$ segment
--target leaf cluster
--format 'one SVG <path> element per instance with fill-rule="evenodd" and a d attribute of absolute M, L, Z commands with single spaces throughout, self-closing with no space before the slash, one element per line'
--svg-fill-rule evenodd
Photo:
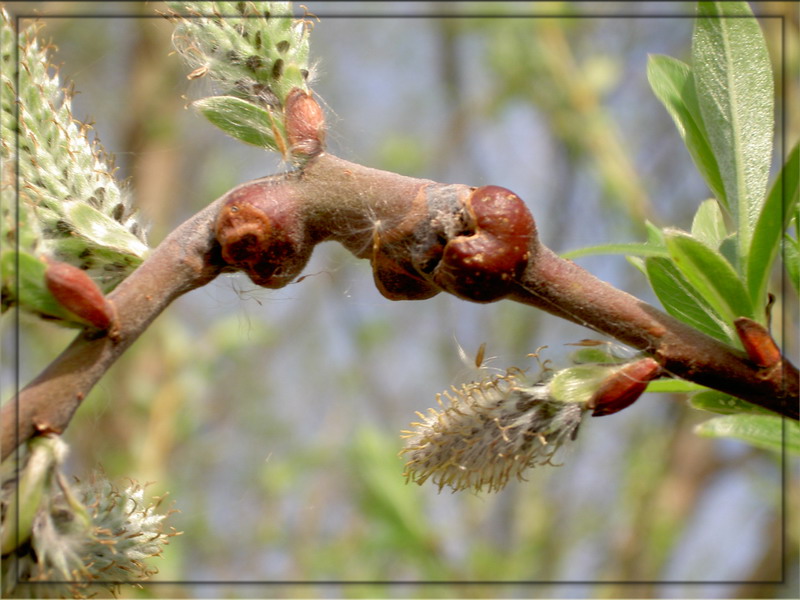
<path fill-rule="evenodd" d="M 787 280 L 798 291 L 798 144 L 794 145 L 771 187 L 767 182 L 772 159 L 774 119 L 774 83 L 766 44 L 758 23 L 746 2 L 700 2 L 693 32 L 690 65 L 669 56 L 651 55 L 646 73 L 653 92 L 670 114 L 694 163 L 713 196 L 699 204 L 689 231 L 647 223 L 647 241 L 642 244 L 618 244 L 585 248 L 568 255 L 572 257 L 600 253 L 623 253 L 643 272 L 667 312 L 712 337 L 735 346 L 740 345 L 732 324 L 737 317 L 747 317 L 769 326 L 770 282 L 783 243 Z M 704 435 L 737 437 L 759 446 L 780 449 L 783 438 L 781 419 L 745 402 L 718 392 L 707 390 L 696 392 L 689 402 L 696 408 L 730 415 L 703 423 L 697 431 Z M 790 449 L 798 450 L 799 429 L 793 423 L 789 427 Z M 672 391 L 672 386 L 651 385 L 653 391 Z"/>

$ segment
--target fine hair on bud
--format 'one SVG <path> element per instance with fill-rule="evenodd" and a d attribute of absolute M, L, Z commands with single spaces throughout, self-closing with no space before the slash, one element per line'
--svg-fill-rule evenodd
<path fill-rule="evenodd" d="M 412 424 L 412 430 L 404 431 L 405 447 L 400 453 L 407 459 L 405 478 L 420 485 L 430 478 L 441 490 L 447 485 L 456 491 L 466 489 L 500 491 L 512 477 L 524 481 L 523 473 L 529 468 L 539 465 L 553 464 L 554 455 L 566 443 L 575 439 L 582 419 L 587 409 L 585 403 L 556 400 L 550 393 L 548 379 L 531 384 L 520 369 L 513 368 L 501 375 L 492 375 L 480 381 L 463 385 L 437 395 L 440 410 L 430 409 L 428 414 L 417 413 L 421 420 Z"/>

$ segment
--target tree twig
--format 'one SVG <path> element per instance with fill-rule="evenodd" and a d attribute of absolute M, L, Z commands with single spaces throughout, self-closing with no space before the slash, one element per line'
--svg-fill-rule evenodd
<path fill-rule="evenodd" d="M 0 413 L 0 425 L 2 429 L 2 459 L 6 458 L 15 448 L 37 434 L 64 431 L 74 413 L 91 389 L 116 360 L 175 298 L 214 279 L 224 268 L 214 236 L 214 224 L 220 204 L 220 199 L 197 214 L 171 233 L 152 253 L 149 258 L 108 296 L 119 314 L 119 334 L 113 337 L 86 329 L 39 375 L 14 398 L 4 404 Z"/>
<path fill-rule="evenodd" d="M 476 188 L 460 184 L 448 185 L 372 169 L 323 153 L 312 157 L 301 169 L 239 185 L 179 227 L 109 297 L 119 314 L 119 339 L 84 331 L 50 366 L 1 409 L 3 458 L 36 433 L 64 431 L 77 407 L 108 368 L 175 298 L 207 283 L 226 270 L 243 269 L 256 284 L 279 289 L 300 275 L 317 242 L 337 240 L 357 256 L 370 259 L 377 287 L 388 299 L 426 299 L 444 290 L 469 301 L 490 302 L 505 298 L 530 305 L 613 337 L 652 356 L 669 373 L 733 395 L 797 420 L 798 370 L 785 359 L 766 366 L 595 277 L 569 260 L 561 259 L 539 242 L 534 221 L 524 203 L 509 190 L 493 186 Z"/>

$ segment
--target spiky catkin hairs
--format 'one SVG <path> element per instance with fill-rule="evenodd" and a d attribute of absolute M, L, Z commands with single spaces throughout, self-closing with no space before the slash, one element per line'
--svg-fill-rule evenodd
<path fill-rule="evenodd" d="M 559 450 L 576 439 L 581 423 L 588 411 L 595 417 L 613 414 L 631 405 L 644 393 L 649 383 L 661 373 L 661 366 L 649 356 L 617 356 L 612 349 L 600 349 L 592 339 L 576 344 L 582 347 L 571 355 L 572 366 L 555 371 L 548 366 L 549 361 L 540 362 L 540 371 L 534 380 L 521 369 L 512 366 L 503 374 L 494 374 L 439 394 L 436 398 L 440 411 L 429 407 L 427 415 L 417 412 L 421 420 L 412 424 L 412 429 L 403 432 L 405 447 L 399 454 L 407 459 L 405 474 L 407 481 L 422 484 L 430 478 L 441 490 L 447 485 L 455 491 L 467 489 L 497 491 L 502 489 L 512 477 L 524 481 L 524 471 L 538 465 L 553 465 L 553 459 Z M 539 360 L 538 351 L 530 356 Z"/>
<path fill-rule="evenodd" d="M 422 484 L 429 478 L 441 489 L 446 485 L 457 491 L 466 489 L 500 491 L 512 477 L 522 480 L 525 470 L 536 465 L 551 464 L 555 453 L 566 443 L 574 440 L 586 409 L 585 403 L 560 401 L 552 396 L 547 378 L 531 383 L 520 369 L 509 369 L 505 374 L 490 376 L 479 382 L 473 382 L 436 396 L 441 410 L 429 409 L 429 415 L 417 413 L 421 420 L 412 424 L 413 429 L 404 432 L 405 447 L 400 453 L 408 459 L 405 473 L 407 480 Z"/>
<path fill-rule="evenodd" d="M 165 529 L 165 519 L 174 511 L 161 508 L 163 497 L 146 500 L 144 487 L 132 481 L 127 486 L 115 486 L 101 473 L 95 473 L 87 481 L 68 484 L 60 470 L 67 453 L 66 445 L 56 435 L 36 437 L 29 445 L 29 453 L 18 477 L 8 477 L 3 483 L 0 501 L 3 510 L 2 535 L 2 597 L 9 597 L 92 597 L 100 587 L 115 592 L 120 582 L 135 583 L 149 579 L 158 571 L 148 560 L 161 555 L 162 548 L 177 532 Z"/>
<path fill-rule="evenodd" d="M 307 16 L 295 19 L 291 2 L 224 2 L 196 2 L 174 0 L 166 2 L 170 9 L 168 16 L 175 25 L 173 45 L 192 70 L 188 75 L 189 79 L 207 78 L 214 82 L 218 94 L 196 100 L 192 105 L 213 124 L 240 141 L 279 152 L 283 158 L 300 163 L 321 151 L 324 137 L 324 118 L 308 87 L 314 69 L 309 63 L 309 34 L 313 21 Z"/>
<path fill-rule="evenodd" d="M 96 139 L 90 138 L 90 126 L 76 120 L 72 113 L 72 89 L 61 83 L 56 69 L 50 62 L 50 49 L 36 37 L 40 26 L 33 24 L 16 33 L 8 14 L 3 10 L 0 31 L 0 155 L 3 166 L 0 175 L 0 193 L 2 197 L 2 252 L 1 262 L 3 311 L 15 305 L 42 316 L 58 319 L 64 324 L 85 324 L 59 304 L 46 288 L 44 278 L 48 259 L 63 262 L 85 271 L 104 293 L 110 291 L 142 262 L 148 252 L 145 231 L 130 204 L 128 194 L 115 179 L 113 161 Z"/>

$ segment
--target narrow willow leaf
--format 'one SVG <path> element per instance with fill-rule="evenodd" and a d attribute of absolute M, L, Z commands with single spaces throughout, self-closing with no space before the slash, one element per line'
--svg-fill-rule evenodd
<path fill-rule="evenodd" d="M 276 138 L 275 133 L 276 121 L 268 110 L 242 99 L 231 96 L 214 96 L 198 100 L 193 103 L 194 107 L 213 124 L 232 137 L 249 144 L 278 151 L 282 150 Z"/>
<path fill-rule="evenodd" d="M 724 320 L 683 275 L 670 259 L 655 257 L 645 259 L 646 274 L 655 293 L 668 313 L 701 331 L 717 339 L 730 343 L 733 339 L 733 331 L 731 326 Z"/>
<path fill-rule="evenodd" d="M 698 209 L 694 217 L 691 230 L 692 236 L 701 241 L 713 249 L 718 249 L 724 239 L 727 235 L 727 230 L 719 203 L 715 200 L 711 199 L 703 202 Z"/>
<path fill-rule="evenodd" d="M 727 206 L 725 191 L 716 158 L 711 148 L 701 114 L 690 66 L 670 56 L 650 55 L 648 61 L 647 76 L 651 87 L 655 95 L 662 103 L 672 118 L 696 166 L 714 195 L 723 205 Z"/>
<path fill-rule="evenodd" d="M 774 413 L 766 409 L 743 400 L 715 390 L 706 390 L 693 395 L 689 400 L 689 404 L 694 408 L 701 410 L 723 414 L 737 414 L 744 413 L 766 415 L 774 416 Z"/>
<path fill-rule="evenodd" d="M 561 254 L 562 258 L 573 259 L 585 256 L 597 255 L 622 254 L 632 256 L 658 256 L 667 257 L 668 253 L 664 248 L 652 245 L 648 243 L 620 243 L 618 244 L 604 244 L 581 248 L 577 249 Z"/>
<path fill-rule="evenodd" d="M 772 187 L 756 224 L 747 261 L 747 282 L 753 305 L 764 305 L 767 287 L 772 265 L 777 255 L 780 240 L 792 214 L 796 211 L 800 197 L 799 173 L 800 169 L 800 146 L 796 143 Z M 787 268 L 791 268 L 789 264 L 787 255 Z"/>
<path fill-rule="evenodd" d="M 702 423 L 694 429 L 697 434 L 708 437 L 727 437 L 739 439 L 757 447 L 773 451 L 780 452 L 785 445 L 787 451 L 792 454 L 800 454 L 800 425 L 795 421 L 791 421 L 778 416 L 756 415 L 743 415 L 739 414 L 715 418 Z M 783 426 L 784 422 L 786 429 L 785 439 L 783 433 Z"/>
<path fill-rule="evenodd" d="M 772 150 L 774 116 L 772 71 L 765 42 L 758 23 L 746 2 L 700 2 L 692 42 L 692 69 L 703 121 L 721 173 L 728 203 L 739 231 L 738 254 L 741 259 L 748 256 L 753 230 L 764 202 Z"/>
<path fill-rule="evenodd" d="M 733 266 L 734 270 L 739 271 L 738 267 L 739 263 L 737 251 L 737 245 L 738 237 L 736 233 L 732 233 L 724 238 L 720 244 L 718 249 L 721 255 Z"/>
<path fill-rule="evenodd" d="M 658 379 L 649 383 L 646 391 L 656 393 L 691 393 L 708 389 L 698 384 L 681 379 Z"/>
<path fill-rule="evenodd" d="M 688 234 L 677 230 L 665 231 L 665 242 L 673 261 L 690 283 L 725 320 L 731 323 L 737 318 L 743 316 L 753 318 L 753 308 L 746 290 L 736 271 L 720 252 L 712 249 Z"/>

